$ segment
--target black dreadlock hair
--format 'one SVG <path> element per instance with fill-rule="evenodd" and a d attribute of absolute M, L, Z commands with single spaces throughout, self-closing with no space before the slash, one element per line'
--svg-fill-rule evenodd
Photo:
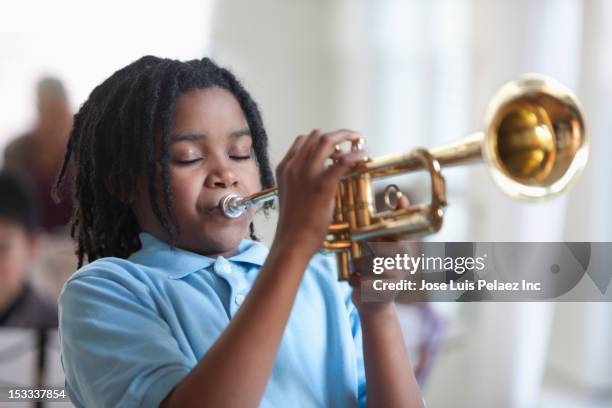
<path fill-rule="evenodd" d="M 74 125 L 68 141 L 66 154 L 54 187 L 56 201 L 71 159 L 74 166 L 74 192 L 75 208 L 71 223 L 71 235 L 77 242 L 76 253 L 81 267 L 86 255 L 89 262 L 107 256 L 126 258 L 141 247 L 138 236 L 140 228 L 124 194 L 137 188 L 137 178 L 146 173 L 151 207 L 157 219 L 168 234 L 174 247 L 178 229 L 171 211 L 172 197 L 169 166 L 170 156 L 169 150 L 170 130 L 178 96 L 191 90 L 219 87 L 232 93 L 244 112 L 253 140 L 253 148 L 260 174 L 261 185 L 265 188 L 274 186 L 274 179 L 267 151 L 267 137 L 257 105 L 235 76 L 209 59 L 182 61 L 145 56 L 116 72 L 101 84 L 95 88 L 74 118 Z M 161 167 L 161 182 L 164 212 L 158 204 L 157 170 Z M 159 153 L 155 146 L 155 131 L 160 131 L 161 136 Z M 257 240 L 252 222 L 249 232 L 252 239 Z"/>

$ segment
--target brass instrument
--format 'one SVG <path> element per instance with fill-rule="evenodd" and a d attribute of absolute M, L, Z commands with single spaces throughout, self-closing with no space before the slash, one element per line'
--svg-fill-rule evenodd
<path fill-rule="evenodd" d="M 557 196 L 567 189 L 576 179 L 587 162 L 589 145 L 582 110 L 575 96 L 566 88 L 550 78 L 541 75 L 529 74 L 505 84 L 499 89 L 488 106 L 484 130 L 476 132 L 454 142 L 429 150 L 420 148 L 407 152 L 374 159 L 367 158 L 342 179 L 338 189 L 333 220 L 323 248 L 337 253 L 339 280 L 348 280 L 351 263 L 362 256 L 361 242 L 376 239 L 392 239 L 400 237 L 415 237 L 436 232 L 442 227 L 443 209 L 447 205 L 445 183 L 441 171 L 442 167 L 483 160 L 499 188 L 512 198 L 539 201 Z M 391 202 L 393 196 L 399 197 L 399 189 L 391 184 L 384 191 L 386 211 L 377 212 L 374 205 L 372 182 L 376 179 L 425 169 L 431 176 L 431 202 L 400 209 Z M 246 198 L 230 195 L 221 199 L 220 206 L 227 217 L 238 217 L 247 207 L 273 199 L 278 193 L 273 187 Z M 362 141 L 352 143 L 352 150 L 361 149 Z"/>

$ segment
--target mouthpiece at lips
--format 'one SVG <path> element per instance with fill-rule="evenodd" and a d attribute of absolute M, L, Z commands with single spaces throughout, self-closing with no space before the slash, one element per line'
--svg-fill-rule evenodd
<path fill-rule="evenodd" d="M 242 215 L 248 206 L 240 203 L 243 198 L 235 194 L 231 194 L 226 196 L 222 199 L 220 203 L 220 207 L 224 215 L 229 218 L 236 218 Z"/>

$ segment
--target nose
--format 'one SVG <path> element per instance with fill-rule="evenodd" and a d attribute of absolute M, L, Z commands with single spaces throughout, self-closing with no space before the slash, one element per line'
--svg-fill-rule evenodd
<path fill-rule="evenodd" d="M 218 160 L 212 165 L 214 166 L 209 173 L 205 180 L 206 187 L 211 188 L 225 188 L 236 187 L 239 181 L 238 177 L 229 164 L 224 160 Z"/>

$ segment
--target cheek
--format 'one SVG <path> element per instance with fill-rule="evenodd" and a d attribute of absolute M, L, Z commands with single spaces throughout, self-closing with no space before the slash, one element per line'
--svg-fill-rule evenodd
<path fill-rule="evenodd" d="M 243 182 L 247 189 L 250 194 L 256 193 L 262 189 L 260 180 L 260 176 L 259 169 L 255 163 L 256 162 L 252 162 L 247 166 L 246 166 L 239 178 L 244 181 Z"/>
<path fill-rule="evenodd" d="M 197 203 L 199 195 L 201 194 L 203 179 L 201 183 L 197 176 L 185 177 L 178 177 L 173 175 L 172 183 L 173 199 L 173 208 L 179 209 L 192 208 Z"/>

